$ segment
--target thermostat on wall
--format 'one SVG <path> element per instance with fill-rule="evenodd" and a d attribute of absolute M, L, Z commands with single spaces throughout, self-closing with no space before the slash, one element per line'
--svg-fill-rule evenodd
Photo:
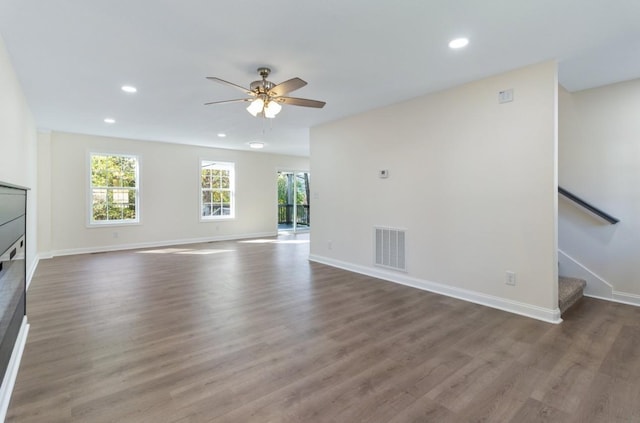
<path fill-rule="evenodd" d="M 512 87 L 511 89 L 503 90 L 504 91 L 499 91 L 498 96 L 498 100 L 500 104 L 505 103 L 512 102 L 514 99 L 513 94 L 514 96 L 513 89 Z"/>
<path fill-rule="evenodd" d="M 384 169 L 383 170 L 379 170 L 379 177 L 382 178 L 388 178 L 389 173 L 388 170 Z"/>

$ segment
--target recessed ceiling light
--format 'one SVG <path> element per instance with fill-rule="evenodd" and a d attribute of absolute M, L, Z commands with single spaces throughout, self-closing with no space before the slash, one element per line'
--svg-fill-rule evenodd
<path fill-rule="evenodd" d="M 226 134 L 224 133 L 218 133 L 217 136 L 221 138 L 225 138 L 226 136 Z"/>
<path fill-rule="evenodd" d="M 114 124 L 116 122 L 115 119 L 111 118 L 106 118 L 105 117 L 104 122 L 110 124 Z"/>
<path fill-rule="evenodd" d="M 264 147 L 264 143 L 262 142 L 255 141 L 249 143 L 250 148 L 255 149 L 261 149 Z"/>
<path fill-rule="evenodd" d="M 449 43 L 449 47 L 452 49 L 459 49 L 464 47 L 468 45 L 469 41 L 467 38 L 458 38 L 451 40 Z"/>
<path fill-rule="evenodd" d="M 135 93 L 137 92 L 137 88 L 133 86 L 125 85 L 121 87 L 122 91 L 123 91 L 127 93 Z"/>

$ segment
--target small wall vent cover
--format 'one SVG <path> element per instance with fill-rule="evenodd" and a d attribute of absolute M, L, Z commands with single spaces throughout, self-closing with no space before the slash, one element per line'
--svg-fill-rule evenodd
<path fill-rule="evenodd" d="M 374 235 L 375 265 L 392 269 L 406 271 L 405 248 L 406 231 L 402 229 L 383 227 L 374 227 Z"/>

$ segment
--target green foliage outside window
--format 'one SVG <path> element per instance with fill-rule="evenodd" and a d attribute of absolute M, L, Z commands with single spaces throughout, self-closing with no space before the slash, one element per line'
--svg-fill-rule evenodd
<path fill-rule="evenodd" d="M 102 223 L 122 221 L 137 221 L 138 189 L 137 185 L 138 169 L 138 162 L 137 157 L 116 155 L 105 155 L 91 154 L 91 181 L 92 203 L 92 222 Z"/>
<path fill-rule="evenodd" d="M 291 204 L 295 201 L 296 204 L 309 204 L 309 199 L 308 186 L 309 188 L 308 173 L 303 172 L 295 174 L 286 172 L 280 172 L 277 179 L 278 189 L 278 204 Z M 293 178 L 296 178 L 295 189 L 294 186 L 294 182 Z"/>
<path fill-rule="evenodd" d="M 201 216 L 205 218 L 226 217 L 233 217 L 234 213 L 233 206 L 233 164 L 225 164 L 206 161 L 202 161 L 201 166 Z"/>

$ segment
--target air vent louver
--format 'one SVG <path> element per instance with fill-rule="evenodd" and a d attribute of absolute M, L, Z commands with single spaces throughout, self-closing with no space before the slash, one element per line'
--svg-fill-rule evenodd
<path fill-rule="evenodd" d="M 406 271 L 405 250 L 405 230 L 392 228 L 379 227 L 375 227 L 375 237 L 374 241 L 375 255 L 375 265 L 398 270 Z"/>

